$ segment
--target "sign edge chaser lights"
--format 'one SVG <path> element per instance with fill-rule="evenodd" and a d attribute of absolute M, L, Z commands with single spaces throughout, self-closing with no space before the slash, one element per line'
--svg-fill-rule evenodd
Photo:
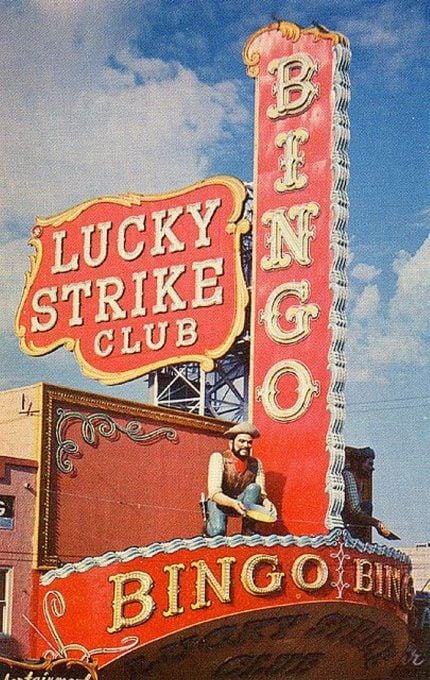
<path fill-rule="evenodd" d="M 106 384 L 124 383 L 165 366 L 187 362 L 197 362 L 205 372 L 213 370 L 214 360 L 226 354 L 243 328 L 248 295 L 241 264 L 241 236 L 249 231 L 250 223 L 243 215 L 247 192 L 244 183 L 234 177 L 216 176 L 174 191 L 157 195 L 128 194 L 92 199 L 49 218 L 37 218 L 30 243 L 36 251 L 30 258 L 30 271 L 26 273 L 25 287 L 15 320 L 15 331 L 20 340 L 21 350 L 33 356 L 44 355 L 62 346 L 73 352 L 83 374 Z M 122 309 L 120 287 L 124 291 L 123 271 L 127 266 L 144 267 L 150 271 L 132 272 L 133 291 Z M 119 208 L 144 208 L 151 205 L 152 214 L 123 213 L 121 224 L 115 224 L 111 215 Z M 34 341 L 62 320 L 75 328 L 63 328 L 48 341 Z M 180 276 L 194 278 L 193 299 L 188 281 L 186 295 L 180 296 L 175 287 Z M 85 313 L 97 293 L 96 284 L 99 288 L 98 313 L 85 325 Z M 78 252 L 71 250 L 67 239 L 73 228 L 84 244 Z M 91 218 L 100 205 L 104 208 L 97 224 L 78 224 L 88 214 Z M 105 263 L 98 264 L 103 248 L 109 269 L 105 278 L 95 279 Z M 88 331 L 94 336 L 93 354 L 81 348 Z M 168 349 L 162 343 L 163 334 L 177 332 Z M 146 301 L 152 282 L 156 299 L 151 308 Z M 120 358 L 113 356 L 114 341 L 122 344 Z M 73 281 L 85 266 L 86 281 Z M 111 253 L 116 235 L 116 271 Z M 142 324 L 143 336 L 138 341 L 137 322 Z M 68 304 L 68 310 L 57 311 L 56 305 Z M 44 249 L 42 240 L 48 241 L 47 231 L 53 239 Z M 147 351 L 139 360 L 137 346 Z M 181 230 L 182 241 L 174 231 L 179 223 Z M 167 257 L 171 266 L 155 269 L 164 263 Z M 49 258 L 54 262 L 47 271 L 45 261 Z M 43 266 L 46 281 L 39 282 Z M 156 313 L 168 320 L 157 322 Z M 214 249 L 224 257 L 214 258 Z M 215 222 L 216 236 L 210 229 Z M 200 313 L 199 324 L 193 317 Z M 194 247 L 192 256 L 186 253 Z M 228 204 L 228 215 L 224 204 Z"/>
<path fill-rule="evenodd" d="M 253 291 L 251 319 L 250 417 L 266 435 L 264 443 L 256 442 L 256 455 L 286 482 L 280 513 L 290 533 L 312 534 L 342 526 L 344 442 L 343 438 L 347 283 L 346 278 L 348 200 L 346 189 L 349 176 L 347 149 L 349 138 L 348 106 L 350 95 L 348 71 L 350 59 L 349 42 L 343 35 L 316 28 L 303 29 L 292 23 L 281 21 L 260 29 L 247 40 L 242 53 L 248 75 L 255 80 Z"/>

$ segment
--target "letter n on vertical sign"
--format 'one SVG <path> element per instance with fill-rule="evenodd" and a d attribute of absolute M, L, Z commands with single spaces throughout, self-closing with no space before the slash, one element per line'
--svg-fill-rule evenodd
<path fill-rule="evenodd" d="M 341 474 L 343 458 L 345 304 L 346 296 L 345 268 L 347 249 L 346 225 L 348 212 L 346 189 L 348 177 L 348 159 L 346 152 L 349 135 L 347 109 L 349 98 L 349 81 L 347 73 L 350 55 L 347 40 L 341 35 L 312 28 L 302 29 L 292 23 L 280 22 L 257 31 L 247 42 L 244 49 L 244 60 L 256 84 L 254 184 L 254 263 L 250 401 L 252 417 L 265 436 L 256 443 L 256 453 L 262 459 L 267 475 L 267 487 L 277 505 L 281 524 L 277 527 L 278 533 L 319 534 L 340 525 L 343 496 Z"/>

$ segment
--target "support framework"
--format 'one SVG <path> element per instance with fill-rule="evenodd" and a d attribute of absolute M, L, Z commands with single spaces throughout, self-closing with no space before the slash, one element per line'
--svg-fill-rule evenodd
<path fill-rule="evenodd" d="M 211 416 L 237 422 L 246 418 L 248 413 L 249 344 L 250 346 L 249 321 L 249 314 L 247 314 L 243 331 L 227 354 L 216 361 L 215 370 L 206 374 L 198 364 L 190 363 L 166 367 L 151 374 L 148 378 L 151 400 L 154 405 L 174 408 L 192 413 Z M 242 265 L 247 286 L 251 288 L 252 260 L 252 235 L 248 233 L 242 237 Z M 245 216 L 252 221 L 252 184 L 247 185 L 248 196 L 245 208 Z"/>

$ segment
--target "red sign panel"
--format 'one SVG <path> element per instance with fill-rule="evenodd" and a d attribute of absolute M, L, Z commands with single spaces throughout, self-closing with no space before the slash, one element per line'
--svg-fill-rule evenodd
<path fill-rule="evenodd" d="M 229 177 L 215 177 L 179 191 L 161 196 L 145 196 L 132 194 L 89 201 L 49 219 L 38 219 L 30 243 L 36 248 L 16 321 L 16 329 L 23 351 L 33 355 L 44 355 L 62 345 L 74 352 L 84 374 L 108 384 L 124 382 L 166 365 L 189 361 L 199 362 L 204 370 L 213 369 L 213 360 L 226 353 L 243 326 L 247 294 L 240 263 L 240 236 L 249 229 L 248 222 L 242 218 L 246 189 L 240 181 Z"/>
<path fill-rule="evenodd" d="M 257 548 L 249 545 L 215 545 L 201 537 L 186 541 L 176 540 L 168 544 L 156 543 L 146 548 L 133 547 L 120 553 L 109 552 L 97 558 L 88 557 L 80 563 L 66 565 L 43 575 L 38 588 L 39 606 L 33 623 L 37 654 L 45 656 L 54 653 L 76 659 L 93 659 L 101 669 L 111 670 L 102 677 L 169 677 L 162 663 L 168 663 L 172 671 L 178 661 L 187 660 L 192 663 L 198 647 L 207 654 L 201 661 L 215 666 L 238 654 L 308 653 L 315 651 L 320 663 L 316 674 L 307 677 L 327 677 L 333 654 L 348 653 L 355 647 L 354 665 L 374 668 L 392 660 L 403 648 L 406 629 L 404 625 L 414 600 L 409 564 L 347 549 L 331 537 L 323 547 L 298 547 L 292 539 L 287 547 L 271 540 L 269 547 L 262 542 Z M 131 664 L 133 658 L 139 661 L 139 671 L 129 676 L 110 664 L 129 653 Z M 201 677 L 238 677 L 215 672 L 201 672 Z M 155 642 L 161 646 L 154 655 L 150 644 Z M 250 637 L 240 639 L 246 626 Z M 184 647 L 183 631 L 190 637 Z M 194 677 L 189 671 L 178 677 Z"/>
<path fill-rule="evenodd" d="M 254 289 L 251 364 L 251 392 L 252 418 L 264 434 L 264 449 L 256 445 L 257 453 L 271 473 L 279 496 L 273 498 L 284 523 L 279 532 L 313 534 L 341 525 L 342 487 L 340 472 L 342 468 L 343 369 L 346 239 L 344 232 L 347 212 L 346 182 L 348 174 L 348 160 L 345 152 L 348 136 L 348 120 L 345 112 L 349 96 L 346 70 L 350 55 L 345 39 L 339 35 L 280 22 L 261 30 L 249 39 L 243 51 L 249 74 L 256 79 L 256 102 L 254 246 Z"/>
<path fill-rule="evenodd" d="M 225 422 L 164 408 L 47 385 L 43 385 L 43 408 L 40 425 L 42 436 L 39 470 L 40 478 L 37 519 L 38 567 L 45 567 L 82 559 L 87 555 L 102 554 L 107 551 L 118 550 L 130 545 L 146 545 L 155 542 L 200 535 L 202 528 L 202 515 L 199 502 L 202 491 L 206 488 L 208 463 L 211 453 L 225 446 Z"/>

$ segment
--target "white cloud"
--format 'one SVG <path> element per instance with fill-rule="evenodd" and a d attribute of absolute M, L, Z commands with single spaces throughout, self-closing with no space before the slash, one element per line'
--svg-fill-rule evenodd
<path fill-rule="evenodd" d="M 362 74 L 368 85 L 370 75 L 379 80 L 384 79 L 385 86 L 394 89 L 399 89 L 413 80 L 412 69 L 416 67 L 418 71 L 422 71 L 423 66 L 420 60 L 424 47 L 428 30 L 425 12 L 425 3 L 416 3 L 405 11 L 403 0 L 386 0 L 386 2 L 379 2 L 363 4 L 355 15 L 351 13 L 346 19 L 340 18 L 342 30 L 350 39 L 353 47 L 358 46 L 368 50 L 371 58 L 372 72 L 369 67 Z"/>
<path fill-rule="evenodd" d="M 402 336 L 388 335 L 382 335 L 377 332 L 369 337 L 369 358 L 375 365 L 410 364 L 417 366 L 423 366 L 427 363 L 424 354 L 424 348 L 420 338 L 416 337 L 411 333 Z"/>
<path fill-rule="evenodd" d="M 399 41 L 398 35 L 394 32 L 375 25 L 371 18 L 366 19 L 356 19 L 350 22 L 352 29 L 358 34 L 359 38 L 360 44 L 364 46 L 376 46 L 380 48 L 387 47 L 391 47 L 397 45 Z"/>
<path fill-rule="evenodd" d="M 31 220 L 36 215 L 47 216 L 88 198 L 127 191 L 154 193 L 180 187 L 210 174 L 210 160 L 214 147 L 227 141 L 230 135 L 247 120 L 250 113 L 241 102 L 234 82 L 204 83 L 190 70 L 177 63 L 154 59 L 138 59 L 130 52 L 129 43 L 135 32 L 131 10 L 134 3 L 121 4 L 101 1 L 59 2 L 44 0 L 30 3 L 24 12 L 11 4 L 3 13 L 3 21 L 0 27 L 0 56 L 2 63 L 0 122 L 3 133 L 2 165 L 3 193 L 1 204 L 4 220 Z"/>
<path fill-rule="evenodd" d="M 353 312 L 353 318 L 360 320 L 364 320 L 368 322 L 376 316 L 379 310 L 380 296 L 377 285 L 367 285 L 357 299 L 355 305 Z"/>
<path fill-rule="evenodd" d="M 430 235 L 413 256 L 402 251 L 395 261 L 395 270 L 398 275 L 396 292 L 389 305 L 389 312 L 390 328 L 394 329 L 400 326 L 408 336 L 412 334 L 424 334 L 429 327 L 429 316 L 426 312 L 430 298 Z"/>
<path fill-rule="evenodd" d="M 381 270 L 371 265 L 363 263 L 357 263 L 351 271 L 351 276 L 361 281 L 366 282 L 370 282 L 380 274 Z"/>
<path fill-rule="evenodd" d="M 427 230 L 425 231 L 428 231 L 430 226 L 430 208 L 425 208 L 418 213 L 417 219 L 414 225 L 414 226 L 418 228 L 423 228 Z"/>
<path fill-rule="evenodd" d="M 404 266 L 410 261 L 412 256 L 407 250 L 402 250 L 397 253 L 393 262 L 392 267 L 394 272 L 399 275 Z"/>
<path fill-rule="evenodd" d="M 1 263 L 3 293 L 0 308 L 0 329 L 9 334 L 22 289 L 27 257 L 33 250 L 26 245 L 35 216 L 49 216 L 90 198 L 127 192 L 157 193 L 184 186 L 210 174 L 210 163 L 214 148 L 228 142 L 229 137 L 252 115 L 241 102 L 236 83 L 228 81 L 206 84 L 192 71 L 175 62 L 136 57 L 131 53 L 130 42 L 136 34 L 136 10 L 142 11 L 146 2 L 117 3 L 110 0 L 79 0 L 75 1 L 33 0 L 22 6 L 20 2 L 3 6 L 0 27 L 0 88 L 1 163 L 0 233 L 5 243 Z"/>
<path fill-rule="evenodd" d="M 425 312 L 430 296 L 430 235 L 414 255 L 402 250 L 396 255 L 392 267 L 397 276 L 395 291 L 386 305 L 382 305 L 380 291 L 377 284 L 365 285 L 362 291 L 355 293 L 350 316 L 348 350 L 349 379 L 356 382 L 379 381 L 389 380 L 389 372 L 396 366 L 408 366 L 423 367 L 428 364 L 428 354 L 426 346 L 426 337 L 429 331 L 429 315 Z"/>
<path fill-rule="evenodd" d="M 183 68 L 179 68 L 174 78 L 151 80 L 139 87 L 129 87 L 128 72 L 122 76 L 126 87 L 82 92 L 60 110 L 50 111 L 45 109 L 35 118 L 33 127 L 24 131 L 12 154 L 26 158 L 29 162 L 18 169 L 19 175 L 28 188 L 25 196 L 28 210 L 36 206 L 39 213 L 47 213 L 66 208 L 71 203 L 95 196 L 132 191 L 153 193 L 182 186 L 205 176 L 209 169 L 210 147 L 225 138 L 227 125 L 240 123 L 242 113 L 235 88 L 231 83 L 222 83 L 211 86 L 201 83 L 193 73 Z M 16 128 L 11 134 L 18 134 Z M 39 172 L 34 175 L 35 166 Z"/>
<path fill-rule="evenodd" d="M 27 245 L 27 239 L 17 239 L 5 243 L 0 251 L 0 268 L 2 279 L 2 293 L 0 296 L 0 328 L 7 333 L 12 333 L 14 316 L 19 303 L 24 285 L 24 272 L 28 263 L 28 257 L 34 250 Z"/>
<path fill-rule="evenodd" d="M 373 367 L 369 366 L 367 367 L 360 364 L 356 361 L 352 361 L 351 363 L 348 363 L 347 378 L 348 376 L 348 385 L 355 383 L 361 383 L 384 384 L 387 382 L 380 372 L 374 372 Z M 359 352 L 359 346 L 354 348 Z"/>

